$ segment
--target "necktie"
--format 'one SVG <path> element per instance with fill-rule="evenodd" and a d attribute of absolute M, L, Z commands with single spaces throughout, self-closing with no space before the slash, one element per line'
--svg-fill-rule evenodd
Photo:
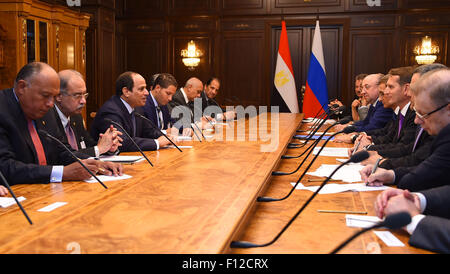
<path fill-rule="evenodd" d="M 158 106 L 156 106 L 157 114 L 158 117 L 159 129 L 163 129 L 164 128 L 164 124 L 161 108 Z"/>
<path fill-rule="evenodd" d="M 40 139 L 38 135 L 35 127 L 32 120 L 28 120 L 28 129 L 34 145 L 38 159 L 39 165 L 47 165 L 45 153 Z"/>
<path fill-rule="evenodd" d="M 402 127 L 404 119 L 404 115 L 403 117 L 402 113 L 399 113 L 399 120 L 398 131 L 397 138 L 401 137 L 400 136 L 400 134 Z"/>
<path fill-rule="evenodd" d="M 412 152 L 414 152 L 418 142 L 423 131 L 423 128 L 421 127 L 418 133 L 413 147 Z"/>
<path fill-rule="evenodd" d="M 134 111 L 132 111 L 131 114 L 132 128 L 133 126 L 132 133 L 132 137 L 135 137 L 136 135 L 136 120 L 135 118 Z"/>
<path fill-rule="evenodd" d="M 78 150 L 78 146 L 75 135 L 73 131 L 73 130 L 70 125 L 70 121 L 66 124 L 65 130 L 68 140 L 69 143 L 72 148 L 73 149 L 77 151 Z"/>

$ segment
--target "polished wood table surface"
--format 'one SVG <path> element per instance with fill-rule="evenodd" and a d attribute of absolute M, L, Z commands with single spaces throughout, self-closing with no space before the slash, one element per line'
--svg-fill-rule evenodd
<path fill-rule="evenodd" d="M 0 253 L 68 253 L 75 250 L 84 253 L 221 253 L 228 252 L 229 243 L 245 224 L 252 211 L 256 197 L 264 191 L 271 176 L 271 172 L 278 164 L 280 157 L 286 150 L 285 145 L 292 138 L 303 116 L 296 114 L 280 114 L 278 120 L 261 114 L 253 118 L 241 119 L 228 125 L 218 125 L 212 141 L 182 142 L 193 147 L 184 149 L 182 153 L 175 149 L 162 149 L 156 152 L 146 152 L 154 167 L 145 162 L 124 166 L 124 173 L 134 177 L 127 180 L 105 182 L 107 189 L 96 183 L 72 182 L 38 185 L 17 185 L 12 187 L 17 196 L 23 196 L 27 199 L 22 203 L 34 223 L 30 226 L 16 205 L 0 210 L 1 225 Z M 41 208 L 56 202 L 66 202 L 67 204 L 50 212 L 37 212 Z"/>
<path fill-rule="evenodd" d="M 283 154 L 299 154 L 303 149 L 285 149 L 301 123 L 303 114 L 280 114 L 274 118 L 260 114 L 256 117 L 216 126 L 216 131 L 205 135 L 213 134 L 214 138 L 201 142 L 196 141 L 180 143 L 194 148 L 184 148 L 182 153 L 175 149 L 165 149 L 146 153 L 154 167 L 145 162 L 124 166 L 124 173 L 133 177 L 126 180 L 105 182 L 107 190 L 97 183 L 73 182 L 37 185 L 33 184 L 12 186 L 16 195 L 25 197 L 23 204 L 34 224 L 30 226 L 16 205 L 0 210 L 0 253 L 208 253 L 327 253 L 358 229 L 346 227 L 344 214 L 317 213 L 317 209 L 350 210 L 367 210 L 373 216 L 373 201 L 378 192 L 317 195 L 310 205 L 275 244 L 265 248 L 247 249 L 229 249 L 231 240 L 242 240 L 260 243 L 270 241 L 313 192 L 295 190 L 291 198 L 281 202 L 269 203 L 256 203 L 256 197 L 261 196 L 281 197 L 290 190 L 290 182 L 296 181 L 304 168 L 292 175 L 276 177 L 270 175 L 273 170 L 293 170 L 299 160 L 279 160 Z M 407 245 L 408 235 L 400 231 L 394 233 L 406 246 L 401 248 L 388 248 L 371 232 L 358 238 L 341 252 L 346 253 L 425 253 Z M 37 212 L 42 208 L 56 202 L 66 202 L 67 204 L 50 212 Z M 321 156 L 310 170 L 314 170 L 323 163 L 337 163 L 334 158 Z"/>
<path fill-rule="evenodd" d="M 311 254 L 327 254 L 355 233 L 362 229 L 347 227 L 344 213 L 319 213 L 318 210 L 348 211 L 357 212 L 368 212 L 364 216 L 375 216 L 374 203 L 376 196 L 382 191 L 370 191 L 368 192 L 346 192 L 335 194 L 318 194 L 306 208 L 276 242 L 269 246 L 259 248 L 245 249 L 238 248 L 231 250 L 235 254 L 259 254 L 263 253 L 276 254 L 294 253 L 299 254 L 306 253 Z M 302 190 L 295 190 L 291 196 L 285 200 L 276 202 L 258 203 L 254 215 L 250 220 L 244 233 L 237 240 L 261 244 L 270 242 L 296 213 L 307 200 L 312 196 L 313 192 Z M 371 231 L 361 235 L 340 251 L 339 253 L 370 254 L 388 254 L 431 253 L 422 249 L 415 248 L 408 245 L 409 234 L 405 231 L 390 231 L 406 246 L 402 247 L 388 247 Z M 296 182 L 313 158 L 312 154 L 299 170 L 292 175 L 278 176 L 272 176 L 267 192 L 263 196 L 278 198 L 283 197 L 293 188 L 290 183 Z M 283 159 L 275 170 L 286 172 L 294 171 L 301 162 L 302 159 Z M 331 164 L 336 165 L 341 164 L 333 157 L 319 156 L 308 171 L 314 171 L 323 164 Z M 308 179 L 326 178 L 306 175 L 301 182 L 306 186 L 319 186 L 322 182 L 308 182 Z M 287 155 L 298 155 L 307 148 L 297 148 L 287 150 Z M 329 141 L 326 147 L 351 147 L 351 144 L 336 143 Z M 303 124 L 300 129 L 308 129 L 311 124 Z M 322 131 L 329 126 L 325 126 L 318 131 Z M 318 146 L 323 145 L 325 141 L 321 141 Z M 341 181 L 331 183 L 346 183 Z"/>

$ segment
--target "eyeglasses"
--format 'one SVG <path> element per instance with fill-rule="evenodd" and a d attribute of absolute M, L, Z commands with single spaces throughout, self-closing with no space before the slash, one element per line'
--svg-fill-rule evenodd
<path fill-rule="evenodd" d="M 84 99 L 87 99 L 89 95 L 89 93 L 83 93 L 85 94 L 79 93 L 75 93 L 77 94 L 62 94 L 64 95 L 73 97 L 76 100 L 81 100 L 82 97 L 84 97 Z"/>
<path fill-rule="evenodd" d="M 445 104 L 440 107 L 439 107 L 436 109 L 428 113 L 423 115 L 418 112 L 417 111 L 415 107 L 415 105 L 413 108 L 416 113 L 417 117 L 422 120 L 426 119 L 427 117 L 436 112 L 442 109 L 448 105 L 450 103 L 447 103 Z"/>

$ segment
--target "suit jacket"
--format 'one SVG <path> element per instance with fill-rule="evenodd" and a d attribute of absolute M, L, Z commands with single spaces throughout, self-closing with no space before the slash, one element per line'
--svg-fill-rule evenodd
<path fill-rule="evenodd" d="M 431 189 L 422 192 L 426 199 L 427 203 L 424 213 L 427 216 L 419 222 L 415 230 L 411 236 L 409 242 L 410 245 L 440 253 L 450 253 L 450 185 L 440 187 Z"/>
<path fill-rule="evenodd" d="M 419 191 L 445 185 L 450 184 L 450 176 L 448 176 L 448 169 L 450 166 L 450 124 L 441 130 L 432 142 L 430 156 L 417 166 L 413 167 L 402 167 L 394 169 L 395 175 L 395 184 L 397 184 L 398 188 L 407 189 L 411 191 Z"/>
<path fill-rule="evenodd" d="M 35 126 L 43 146 L 47 162 L 46 166 L 39 165 L 36 151 L 28 129 L 26 117 L 22 110 L 20 105 L 16 98 L 12 89 L 8 89 L 0 91 L 0 128 L 0 169 L 8 181 L 11 185 L 18 184 L 49 183 L 53 165 L 67 165 L 76 161 L 68 151 L 55 141 L 39 134 L 40 129 L 50 132 L 50 125 L 40 119 L 35 121 Z"/>
<path fill-rule="evenodd" d="M 126 107 L 121 100 L 119 96 L 114 95 L 107 101 L 104 104 L 98 111 L 91 127 L 91 135 L 94 140 L 98 139 L 100 133 L 104 133 L 111 124 L 105 120 L 107 118 L 120 124 L 123 128 L 123 129 L 113 124 L 113 126 L 123 133 L 121 137 L 123 140 L 120 150 L 126 152 L 131 152 L 138 151 L 132 140 L 127 136 L 129 135 L 141 149 L 145 151 L 158 149 L 154 139 L 156 139 L 163 135 L 151 126 L 148 122 L 141 118 L 135 116 L 136 127 L 134 135 L 133 132 L 133 127 L 132 116 L 128 111 Z M 144 116 L 144 111 L 142 107 L 137 107 L 134 111 Z"/>
<path fill-rule="evenodd" d="M 208 115 L 212 117 L 213 118 L 215 118 L 216 114 L 222 113 L 225 111 L 224 110 L 221 106 L 217 104 L 215 100 L 212 100 L 208 98 L 204 90 L 201 94 L 202 104 L 202 112 L 206 115 Z M 210 107 L 207 111 L 207 113 L 205 113 L 205 110 L 209 107 Z M 218 111 L 220 108 L 220 112 Z"/>
<path fill-rule="evenodd" d="M 85 129 L 82 115 L 72 115 L 70 118 L 70 126 L 74 132 L 77 143 L 79 149 L 78 152 L 85 154 L 91 157 L 95 157 L 96 156 L 94 148 L 97 144 L 97 143 L 91 136 L 87 130 Z M 68 144 L 68 140 L 60 118 L 57 111 L 55 107 L 50 109 L 48 113 L 42 118 L 49 126 L 49 133 L 55 136 L 60 135 L 63 141 Z M 86 148 L 82 150 L 82 144 L 83 142 Z"/>
<path fill-rule="evenodd" d="M 412 108 L 408 108 L 403 121 L 402 127 L 398 135 L 399 125 L 399 115 L 396 115 L 394 120 L 388 123 L 383 129 L 371 131 L 373 134 L 374 132 L 372 139 L 375 145 L 371 146 L 369 150 L 377 151 L 381 156 L 386 157 L 390 157 L 390 150 L 395 149 L 397 145 L 401 143 L 408 144 L 415 141 L 415 134 L 417 126 L 414 122 L 415 116 L 415 112 Z"/>
<path fill-rule="evenodd" d="M 198 117 L 194 117 L 194 113 L 197 116 L 203 112 L 198 108 L 195 112 L 194 105 L 192 102 L 186 103 L 186 102 L 180 88 L 178 89 L 172 98 L 171 102 L 169 102 L 169 110 L 172 118 L 175 122 L 174 126 L 178 128 L 190 128 L 192 122 L 200 120 Z"/>
<path fill-rule="evenodd" d="M 375 107 L 370 105 L 368 113 L 365 119 L 361 121 L 355 122 L 353 125 L 358 132 L 367 131 L 375 129 L 382 128 L 393 118 L 394 113 L 392 109 L 388 108 L 384 108 L 384 107 L 381 101 L 377 101 Z"/>
<path fill-rule="evenodd" d="M 389 157 L 379 166 L 386 169 L 393 169 L 401 167 L 410 167 L 419 165 L 423 161 L 430 156 L 431 147 L 434 137 L 429 135 L 426 131 L 423 130 L 420 136 L 418 136 L 421 126 L 417 125 L 414 140 L 408 144 L 400 143 L 386 153 L 387 156 L 382 157 Z M 419 137 L 414 151 L 413 150 L 415 142 L 417 137 Z"/>
<path fill-rule="evenodd" d="M 152 98 L 151 95 L 149 95 L 146 102 L 145 106 L 143 108 L 145 117 L 149 119 L 153 122 L 156 127 L 159 123 L 159 119 L 157 115 L 157 111 Z M 162 129 L 168 129 L 172 123 L 176 122 L 172 120 L 169 109 L 167 105 L 163 105 L 165 106 L 160 106 L 161 112 L 162 112 L 164 125 L 163 125 Z"/>

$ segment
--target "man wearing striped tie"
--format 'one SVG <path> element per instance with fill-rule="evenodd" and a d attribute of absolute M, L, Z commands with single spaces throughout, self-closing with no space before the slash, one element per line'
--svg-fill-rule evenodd
<path fill-rule="evenodd" d="M 52 67 L 44 63 L 35 62 L 25 65 L 17 74 L 13 89 L 0 90 L 0 149 L 0 169 L 10 184 L 53 183 L 65 181 L 79 181 L 92 177 L 72 156 L 67 150 L 58 143 L 46 137 L 42 130 L 48 131 L 47 124 L 41 119 L 54 105 L 54 97 L 59 94 L 59 77 Z M 122 173 L 122 166 L 112 163 L 107 163 L 90 159 L 81 160 L 87 168 L 91 170 L 94 174 L 98 172 L 109 175 Z"/>

